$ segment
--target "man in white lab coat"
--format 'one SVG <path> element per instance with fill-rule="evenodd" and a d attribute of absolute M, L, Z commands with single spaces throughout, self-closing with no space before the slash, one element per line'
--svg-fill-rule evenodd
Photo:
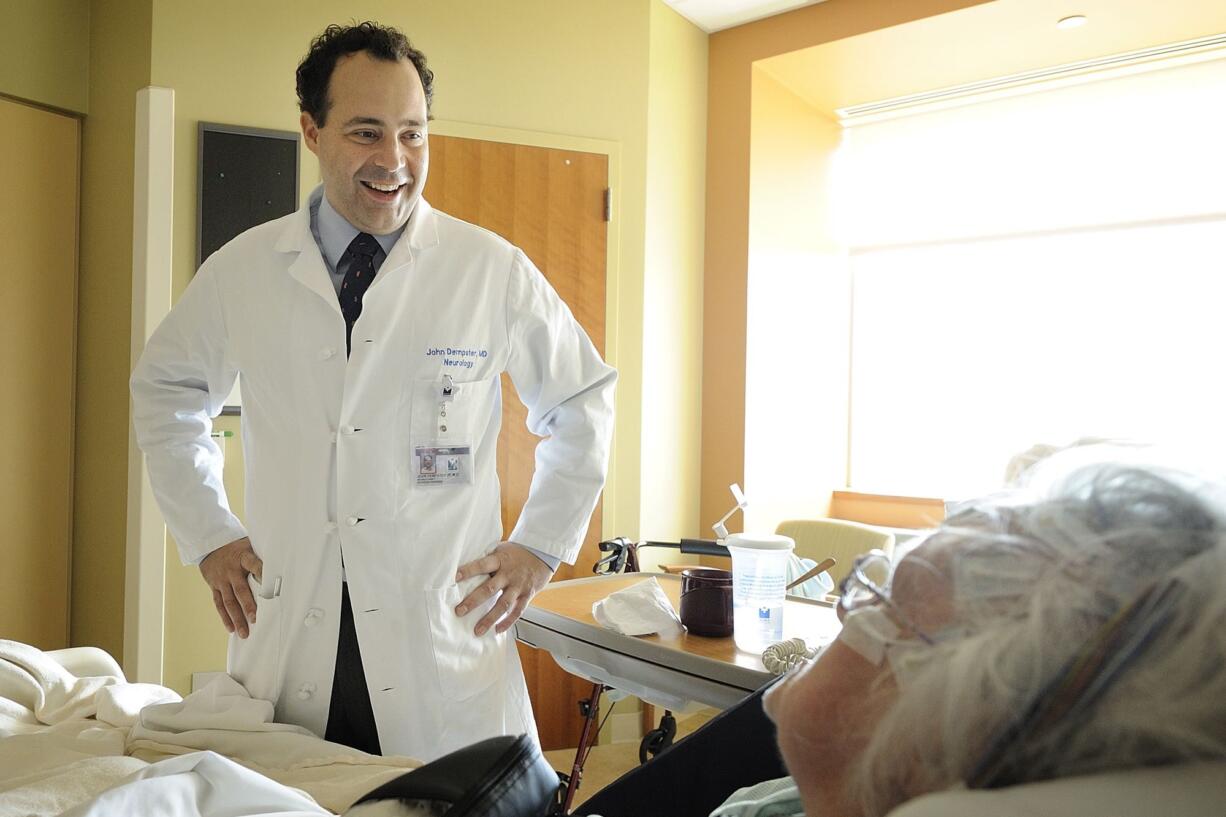
<path fill-rule="evenodd" d="M 324 182 L 300 211 L 244 232 L 209 258 L 151 339 L 132 377 L 134 422 L 156 495 L 185 562 L 198 564 L 230 637 L 229 670 L 255 696 L 275 701 L 277 718 L 368 751 L 411 755 L 427 760 L 487 736 L 535 731 L 523 676 L 508 629 L 562 561 L 574 561 L 607 471 L 615 377 L 552 288 L 522 252 L 493 234 L 435 211 L 421 197 L 428 167 L 427 125 L 433 78 L 422 55 L 396 30 L 367 23 L 324 31 L 297 70 L 303 140 L 318 157 Z M 495 467 L 503 370 L 528 408 L 527 424 L 541 437 L 530 494 L 509 541 L 500 541 L 499 487 Z M 242 525 L 229 511 L 210 425 L 241 372 L 248 524 Z"/>

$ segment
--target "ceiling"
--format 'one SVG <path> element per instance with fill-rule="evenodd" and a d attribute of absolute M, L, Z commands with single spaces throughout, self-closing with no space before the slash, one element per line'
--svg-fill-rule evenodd
<path fill-rule="evenodd" d="M 1142 49 L 1226 32 L 1226 2 L 1219 0 L 999 0 L 771 58 L 756 64 L 823 113 L 840 108 Z M 1089 22 L 1078 28 L 1057 30 L 1056 21 L 1072 14 L 1085 14 Z"/>
<path fill-rule="evenodd" d="M 663 0 L 666 4 L 707 33 L 711 33 L 802 7 L 815 4 L 825 0 Z"/>

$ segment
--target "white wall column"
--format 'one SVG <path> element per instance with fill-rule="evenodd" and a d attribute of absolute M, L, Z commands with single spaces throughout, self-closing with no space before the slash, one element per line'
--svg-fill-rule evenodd
<path fill-rule="evenodd" d="M 174 90 L 148 86 L 137 92 L 134 191 L 131 359 L 133 368 L 151 334 L 170 309 L 172 294 L 172 239 L 174 136 Z M 161 683 L 162 677 L 166 527 L 153 496 L 144 459 L 137 446 L 134 432 L 129 422 L 129 450 L 123 670 L 130 681 Z"/>

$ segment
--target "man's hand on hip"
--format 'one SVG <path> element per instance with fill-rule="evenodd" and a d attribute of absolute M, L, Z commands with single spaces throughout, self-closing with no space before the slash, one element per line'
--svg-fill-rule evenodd
<path fill-rule="evenodd" d="M 501 542 L 488 555 L 461 566 L 456 577 L 457 582 L 482 574 L 488 574 L 489 578 L 470 593 L 455 609 L 457 616 L 464 616 L 498 594 L 498 599 L 484 617 L 477 623 L 474 633 L 480 637 L 493 625 L 497 633 L 502 633 L 518 620 L 535 594 L 546 586 L 553 574 L 549 566 L 527 549 L 513 542 Z"/>
<path fill-rule="evenodd" d="M 247 638 L 250 625 L 256 622 L 256 603 L 247 580 L 248 575 L 254 575 L 258 581 L 262 579 L 262 562 L 255 553 L 249 538 L 242 538 L 214 550 L 199 563 L 199 568 L 204 579 L 212 590 L 213 600 L 223 624 L 230 633 L 237 633 L 240 638 Z"/>

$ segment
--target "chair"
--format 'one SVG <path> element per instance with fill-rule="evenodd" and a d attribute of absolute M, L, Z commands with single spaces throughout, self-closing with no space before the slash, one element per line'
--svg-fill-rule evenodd
<path fill-rule="evenodd" d="M 863 524 L 839 519 L 815 519 L 811 520 L 789 520 L 779 523 L 775 532 L 795 540 L 795 554 L 800 557 L 819 561 L 828 557 L 836 558 L 836 564 L 829 572 L 837 587 L 850 570 L 854 558 L 875 548 L 891 554 L 894 544 L 894 534 Z"/>

